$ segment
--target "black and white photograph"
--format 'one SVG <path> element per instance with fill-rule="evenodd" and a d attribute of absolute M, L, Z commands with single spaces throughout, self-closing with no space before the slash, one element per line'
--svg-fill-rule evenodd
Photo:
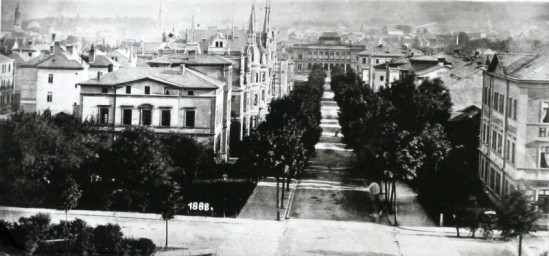
<path fill-rule="evenodd" d="M 549 0 L 0 0 L 0 256 L 24 255 L 229 256 L 549 256 Z"/>

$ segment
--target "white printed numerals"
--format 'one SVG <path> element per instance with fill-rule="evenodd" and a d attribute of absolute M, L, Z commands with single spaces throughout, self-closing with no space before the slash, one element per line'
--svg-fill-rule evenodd
<path fill-rule="evenodd" d="M 207 211 L 209 211 L 213 209 L 212 207 L 211 209 L 209 203 L 197 202 L 190 202 L 188 205 L 189 210 Z"/>

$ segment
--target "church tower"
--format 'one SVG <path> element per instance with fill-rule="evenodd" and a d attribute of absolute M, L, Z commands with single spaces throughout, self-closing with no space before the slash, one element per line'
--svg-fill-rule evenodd
<path fill-rule="evenodd" d="M 21 21 L 21 16 L 20 11 L 19 4 L 18 2 L 15 10 L 14 21 L 14 29 L 17 30 L 21 30 L 22 20 Z"/>
<path fill-rule="evenodd" d="M 272 33 L 270 19 L 270 0 L 267 0 L 265 10 L 265 16 L 263 29 L 262 34 L 262 43 L 265 48 L 269 48 L 268 47 L 272 40 Z"/>
<path fill-rule="evenodd" d="M 248 32 L 247 31 L 248 44 L 255 44 L 256 37 L 255 32 L 255 3 L 253 3 L 252 6 L 252 8 L 250 16 Z"/>

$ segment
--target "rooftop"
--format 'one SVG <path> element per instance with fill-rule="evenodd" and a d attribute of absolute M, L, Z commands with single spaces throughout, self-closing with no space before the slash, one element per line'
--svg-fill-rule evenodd
<path fill-rule="evenodd" d="M 178 65 L 182 64 L 193 65 L 231 65 L 232 63 L 230 60 L 220 56 L 204 54 L 198 54 L 194 55 L 194 58 L 188 54 L 178 53 L 170 54 L 159 57 L 147 62 L 153 64 L 165 64 Z"/>
<path fill-rule="evenodd" d="M 54 54 L 45 54 L 43 53 L 37 57 L 30 60 L 24 64 L 20 65 L 23 67 L 32 67 L 42 69 L 71 69 L 80 70 L 84 69 L 84 64 L 81 59 L 77 56 L 66 52 L 63 48 L 58 45 L 54 46 Z"/>
<path fill-rule="evenodd" d="M 87 86 L 113 86 L 120 85 L 139 80 L 153 80 L 179 88 L 206 89 L 213 90 L 224 86 L 225 82 L 212 78 L 206 75 L 188 68 L 183 71 L 179 68 L 156 68 L 146 67 L 132 68 L 128 67 L 126 68 L 122 68 L 116 71 L 107 73 L 99 79 L 95 78 L 79 83 L 80 85 Z"/>
<path fill-rule="evenodd" d="M 492 60 L 491 64 L 488 68 L 488 72 L 497 72 L 499 71 L 498 67 L 502 68 L 501 74 L 509 76 L 517 79 L 530 80 L 549 80 L 549 55 L 544 53 L 545 54 L 512 54 L 506 53 L 504 54 L 496 54 Z"/>

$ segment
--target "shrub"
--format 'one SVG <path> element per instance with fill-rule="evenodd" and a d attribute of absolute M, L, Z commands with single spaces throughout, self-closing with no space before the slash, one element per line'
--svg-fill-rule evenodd
<path fill-rule="evenodd" d="M 106 225 L 98 225 L 93 231 L 93 239 L 95 247 L 95 251 L 100 254 L 120 254 L 123 250 L 123 241 L 124 243 L 123 234 L 120 227 L 116 224 L 112 224 L 110 223 Z"/>
<path fill-rule="evenodd" d="M 94 248 L 93 239 L 93 227 L 88 226 L 86 222 L 80 219 L 76 219 L 68 222 L 62 221 L 58 224 L 53 224 L 49 230 L 48 235 L 48 239 L 67 239 L 68 244 L 65 246 L 68 246 L 70 251 L 82 252 L 86 252 L 88 253 L 93 252 Z"/>
<path fill-rule="evenodd" d="M 47 214 L 39 213 L 28 218 L 22 217 L 19 219 L 19 223 L 14 223 L 13 228 L 11 233 L 14 241 L 13 241 L 15 245 L 24 248 L 27 254 L 31 254 L 38 248 L 38 243 L 46 238 L 50 225 L 51 217 Z"/>
<path fill-rule="evenodd" d="M 136 239 L 132 238 L 128 238 L 124 239 L 124 253 L 127 255 L 137 255 L 148 256 L 153 254 L 156 249 L 156 245 L 152 242 L 152 240 L 145 238 Z"/>

